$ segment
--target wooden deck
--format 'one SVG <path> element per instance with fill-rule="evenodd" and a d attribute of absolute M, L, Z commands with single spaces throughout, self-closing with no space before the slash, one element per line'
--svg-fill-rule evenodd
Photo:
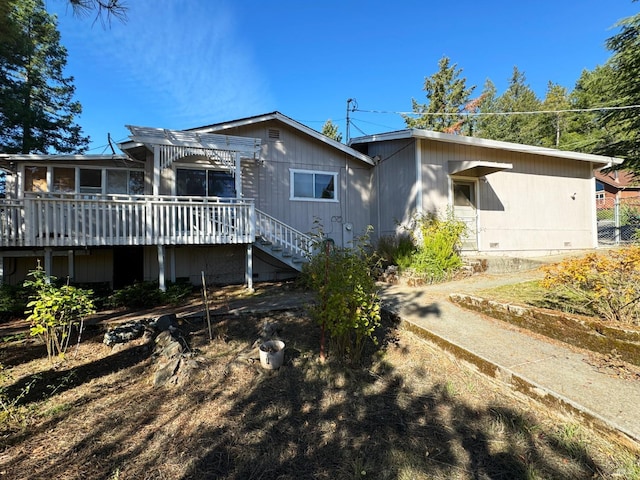
<path fill-rule="evenodd" d="M 17 200 L 0 200 L 0 248 L 15 247 L 79 247 L 123 245 L 177 245 L 246 244 L 255 241 L 255 208 L 253 202 L 242 199 L 154 196 L 109 196 L 70 194 L 43 194 Z"/>

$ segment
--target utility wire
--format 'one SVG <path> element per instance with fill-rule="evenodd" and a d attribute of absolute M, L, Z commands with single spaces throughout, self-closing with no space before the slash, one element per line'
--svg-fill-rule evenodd
<path fill-rule="evenodd" d="M 441 112 L 437 113 L 431 112 L 409 112 L 395 111 L 373 110 L 356 109 L 355 111 L 366 113 L 395 114 L 400 115 L 438 116 L 497 116 L 501 115 L 505 116 L 510 115 L 537 114 L 579 113 L 584 112 L 622 110 L 640 108 L 640 105 L 628 105 L 630 106 L 597 107 L 582 109 L 545 110 L 512 112 Z"/>

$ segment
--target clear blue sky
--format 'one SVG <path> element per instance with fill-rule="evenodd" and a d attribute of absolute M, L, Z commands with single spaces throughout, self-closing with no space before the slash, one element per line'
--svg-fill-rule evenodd
<path fill-rule="evenodd" d="M 127 138 L 126 124 L 176 129 L 195 127 L 270 112 L 277 110 L 319 131 L 327 118 L 338 124 L 344 136 L 347 98 L 355 98 L 361 110 L 410 111 L 412 98 L 424 103 L 423 80 L 437 71 L 438 59 L 447 56 L 462 69 L 468 85 L 476 85 L 478 94 L 489 77 L 503 93 L 515 65 L 526 74 L 527 82 L 542 99 L 549 80 L 572 89 L 581 72 L 603 63 L 610 57 L 604 42 L 617 31 L 615 23 L 638 12 L 640 5 L 629 0 L 484 0 L 433 1 L 325 0 L 128 0 L 128 20 L 124 25 L 115 19 L 107 29 L 91 18 L 74 18 L 66 0 L 46 0 L 47 10 L 58 15 L 62 42 L 69 52 L 66 74 L 75 77 L 76 95 L 84 110 L 79 122 L 92 140 L 90 153 L 103 153 L 108 131 L 116 142 Z M 400 115 L 353 112 L 351 116 L 361 132 L 352 127 L 351 136 L 401 129 L 405 126 Z"/>

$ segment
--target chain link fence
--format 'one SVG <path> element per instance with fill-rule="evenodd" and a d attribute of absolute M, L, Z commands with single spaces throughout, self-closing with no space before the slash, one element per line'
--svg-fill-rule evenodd
<path fill-rule="evenodd" d="M 636 197 L 632 198 L 596 198 L 598 238 L 598 242 L 600 246 L 609 246 L 629 243 L 640 240 L 640 204 L 640 198 Z"/>

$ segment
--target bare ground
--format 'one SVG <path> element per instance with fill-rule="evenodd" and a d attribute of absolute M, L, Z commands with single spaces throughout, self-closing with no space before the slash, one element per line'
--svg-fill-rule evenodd
<path fill-rule="evenodd" d="M 472 371 L 436 347 L 397 327 L 393 318 L 386 317 L 378 349 L 371 348 L 362 367 L 346 367 L 334 357 L 323 363 L 318 361 L 319 328 L 308 319 L 303 309 L 259 314 L 214 316 L 214 340 L 210 342 L 207 325 L 202 319 L 192 318 L 181 325 L 200 368 L 183 384 L 154 388 L 150 383 L 152 361 L 149 348 L 138 340 L 116 351 L 102 344 L 103 321 L 90 326 L 78 348 L 72 348 L 64 365 L 49 366 L 44 349 L 33 340 L 14 336 L 0 345 L 0 363 L 5 366 L 4 393 L 5 411 L 0 428 L 0 479 L 356 479 L 409 479 L 640 478 L 640 465 L 635 452 L 515 393 L 500 383 Z M 250 349 L 265 319 L 279 322 L 286 347 L 284 366 L 276 371 L 263 370 Z M 229 290 L 219 306 L 237 293 Z M 281 294 L 280 287 L 259 295 Z"/>

